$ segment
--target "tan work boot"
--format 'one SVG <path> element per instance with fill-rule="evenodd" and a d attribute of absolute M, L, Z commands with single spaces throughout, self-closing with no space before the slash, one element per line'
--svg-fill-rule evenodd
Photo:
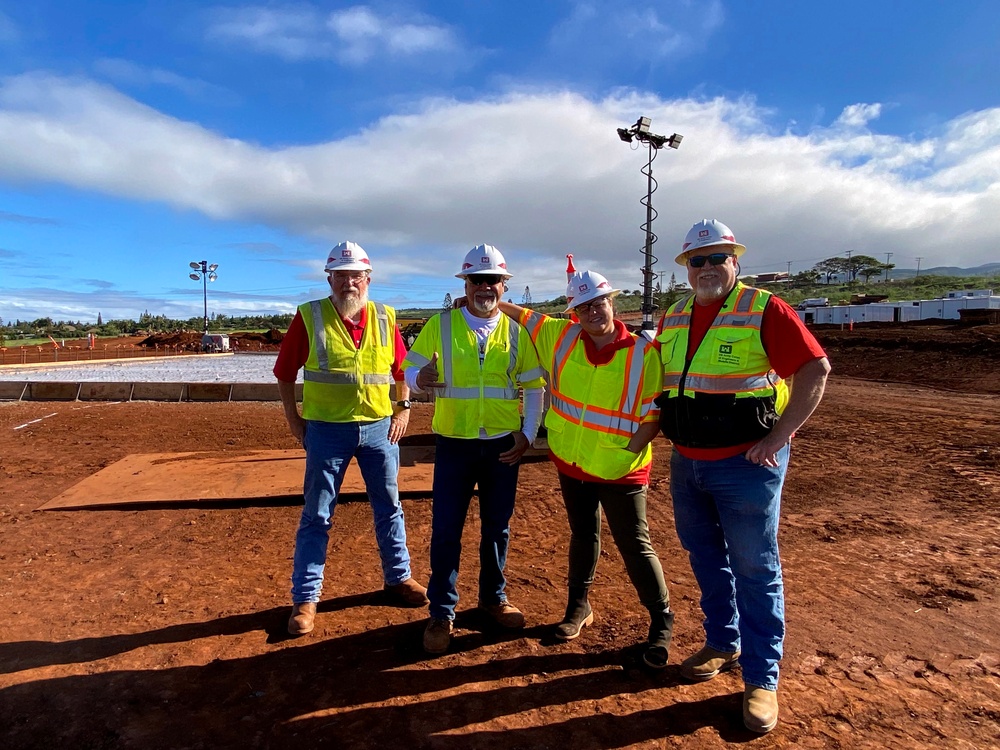
<path fill-rule="evenodd" d="M 426 589 L 418 583 L 411 577 L 400 583 L 395 585 L 385 585 L 384 590 L 390 599 L 403 606 L 412 607 L 419 607 L 427 605 L 430 602 L 426 595 Z"/>
<path fill-rule="evenodd" d="M 688 680 L 698 682 L 709 680 L 717 676 L 720 672 L 728 670 L 737 665 L 740 652 L 731 653 L 719 651 L 710 647 L 705 646 L 698 652 L 682 662 L 680 666 L 680 675 Z"/>
<path fill-rule="evenodd" d="M 478 608 L 493 620 L 499 626 L 506 629 L 516 629 L 523 628 L 525 624 L 525 619 L 520 610 L 506 601 L 496 604 L 489 605 L 481 602 L 478 603 Z"/>
<path fill-rule="evenodd" d="M 294 603 L 287 627 L 288 633 L 295 636 L 309 634 L 314 628 L 314 622 L 317 606 L 315 602 Z"/>
<path fill-rule="evenodd" d="M 770 732 L 776 726 L 778 719 L 778 702 L 776 692 L 758 686 L 746 685 L 744 694 L 743 711 L 743 717 L 746 728 L 756 733 L 763 734 Z"/>
<path fill-rule="evenodd" d="M 452 621 L 447 619 L 431 618 L 426 626 L 423 637 L 423 647 L 426 652 L 432 654 L 441 654 L 446 652 L 450 644 L 451 636 L 453 625 Z"/>

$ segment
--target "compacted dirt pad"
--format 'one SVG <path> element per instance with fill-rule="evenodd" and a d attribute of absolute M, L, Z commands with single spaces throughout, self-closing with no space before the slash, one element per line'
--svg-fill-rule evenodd
<path fill-rule="evenodd" d="M 822 407 L 794 441 L 780 533 L 786 577 L 788 635 L 782 668 L 780 724 L 772 734 L 756 738 L 741 727 L 739 671 L 696 686 L 679 681 L 675 664 L 701 645 L 698 592 L 673 530 L 664 441 L 657 439 L 649 507 L 653 538 L 668 577 L 677 626 L 668 669 L 650 675 L 636 659 L 647 621 L 608 537 L 593 594 L 596 622 L 572 643 L 555 645 L 548 634 L 564 608 L 567 526 L 553 467 L 543 460 L 523 466 L 508 566 L 510 599 L 525 611 L 529 626 L 520 634 L 493 631 L 474 613 L 477 535 L 475 501 L 465 539 L 458 630 L 449 654 L 429 659 L 420 651 L 425 610 L 398 609 L 383 599 L 370 510 L 364 501 L 337 508 L 317 628 L 309 637 L 286 638 L 290 561 L 298 507 L 264 498 L 205 504 L 193 500 L 139 509 L 34 511 L 95 472 L 131 454 L 205 451 L 236 456 L 259 450 L 295 449 L 277 403 L 0 403 L 0 746 L 7 748 L 276 748 L 320 746 L 339 748 L 716 748 L 735 743 L 765 748 L 992 748 L 1000 736 L 1000 531 L 1000 389 L 995 389 L 997 359 L 968 357 L 949 374 L 928 367 L 921 385 L 833 378 Z M 404 500 L 415 575 L 426 583 L 431 510 L 429 498 Z M 835 367 L 863 375 L 864 357 L 830 347 Z M 410 434 L 429 433 L 431 406 L 416 404 Z M 913 381 L 922 375 L 918 353 L 905 349 L 899 368 Z M 979 383 L 978 393 L 927 388 L 937 374 L 951 388 Z M 891 357 L 870 355 L 884 369 Z M 128 481 L 115 489 L 127 500 Z"/>

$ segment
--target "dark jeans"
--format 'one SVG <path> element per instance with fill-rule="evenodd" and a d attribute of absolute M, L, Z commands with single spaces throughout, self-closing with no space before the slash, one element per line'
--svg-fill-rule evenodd
<path fill-rule="evenodd" d="M 485 604 L 496 604 L 506 601 L 504 572 L 509 540 L 509 522 L 514 510 L 519 464 L 510 465 L 499 462 L 498 455 L 514 446 L 514 437 L 510 436 L 489 440 L 450 438 L 438 435 L 436 439 L 436 450 L 433 486 L 432 534 L 430 551 L 431 575 L 427 591 L 431 617 L 452 620 L 455 616 L 455 607 L 459 599 L 457 584 L 462 545 L 462 534 L 471 498 L 478 485 L 480 517 L 480 544 L 479 601 Z"/>
<path fill-rule="evenodd" d="M 669 595 L 660 562 L 651 544 L 646 516 L 646 487 L 642 485 L 625 485 L 583 481 L 560 474 L 559 478 L 571 531 L 569 551 L 569 587 L 589 588 L 592 584 L 600 552 L 601 512 L 603 507 L 615 544 L 622 556 L 630 579 L 644 607 L 661 610 L 669 603 Z"/>

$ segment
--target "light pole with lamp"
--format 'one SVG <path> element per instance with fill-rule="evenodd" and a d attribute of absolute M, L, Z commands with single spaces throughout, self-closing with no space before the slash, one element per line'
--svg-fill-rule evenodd
<path fill-rule="evenodd" d="M 651 197 L 656 188 L 656 183 L 652 174 L 652 163 L 658 150 L 666 146 L 677 150 L 684 136 L 675 133 L 668 137 L 652 133 L 649 129 L 651 122 L 649 117 L 641 117 L 629 128 L 618 128 L 617 132 L 621 140 L 630 144 L 635 140 L 648 145 L 649 159 L 641 172 L 647 176 L 647 195 L 640 201 L 646 208 L 646 220 L 642 227 L 646 234 L 643 273 L 642 331 L 655 329 L 652 317 L 655 307 L 653 303 L 653 279 L 655 275 L 651 267 L 656 260 L 652 253 L 652 246 L 657 239 L 652 230 L 652 223 L 657 214 L 651 203 Z"/>
<path fill-rule="evenodd" d="M 210 281 L 214 282 L 217 278 L 216 270 L 219 264 L 214 264 L 209 265 L 205 260 L 198 262 L 193 261 L 188 264 L 195 271 L 189 274 L 189 278 L 195 281 L 201 280 L 203 284 L 204 318 L 204 333 L 208 334 L 207 289 L 207 283 Z"/>

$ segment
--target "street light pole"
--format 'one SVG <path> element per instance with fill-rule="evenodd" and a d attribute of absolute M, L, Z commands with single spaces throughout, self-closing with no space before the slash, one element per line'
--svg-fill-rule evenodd
<path fill-rule="evenodd" d="M 668 137 L 652 133 L 649 129 L 651 122 L 649 117 L 641 117 L 629 128 L 618 128 L 617 132 L 621 140 L 631 144 L 634 139 L 647 144 L 649 156 L 647 163 L 641 171 L 647 176 L 647 194 L 641 201 L 646 206 L 646 221 L 642 227 L 645 231 L 644 259 L 643 274 L 642 330 L 653 330 L 655 326 L 652 319 L 652 314 L 656 307 L 653 302 L 653 279 L 656 275 L 651 268 L 657 259 L 653 256 L 652 247 L 657 238 L 652 229 L 652 224 L 657 215 L 652 206 L 651 197 L 656 188 L 656 183 L 652 173 L 652 164 L 658 150 L 666 146 L 677 150 L 684 136 L 675 133 Z"/>
<path fill-rule="evenodd" d="M 214 282 L 218 278 L 215 272 L 218 268 L 218 264 L 209 264 L 206 260 L 200 261 L 193 261 L 188 264 L 195 271 L 189 274 L 189 278 L 195 281 L 201 280 L 203 284 L 204 326 L 204 334 L 208 333 L 207 290 L 207 283 L 210 281 Z"/>

